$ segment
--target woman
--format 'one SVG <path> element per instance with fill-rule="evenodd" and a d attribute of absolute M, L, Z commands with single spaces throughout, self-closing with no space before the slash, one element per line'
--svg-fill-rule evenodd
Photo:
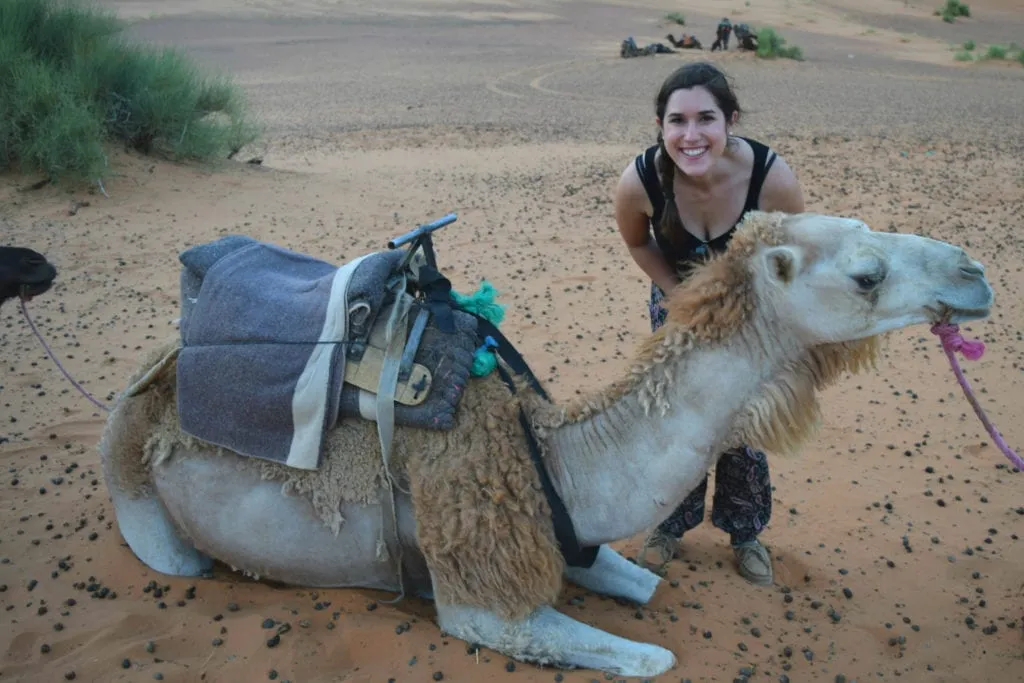
<path fill-rule="evenodd" d="M 687 275 L 692 266 L 712 253 L 724 250 L 741 218 L 750 210 L 802 212 L 805 204 L 797 178 L 782 158 L 758 141 L 731 135 L 741 113 L 737 99 L 724 74 L 712 64 L 700 62 L 683 65 L 665 80 L 656 98 L 656 123 L 659 129 L 658 142 L 636 157 L 622 173 L 614 195 L 615 218 L 620 232 L 634 261 L 652 281 L 649 309 L 653 331 L 664 323 L 666 312 L 661 303 L 664 296 Z M 770 584 L 773 578 L 769 554 L 756 538 L 770 520 L 772 491 L 765 454 L 745 447 L 723 453 L 716 466 L 712 523 L 729 534 L 740 574 L 753 584 Z M 707 478 L 646 540 L 638 562 L 660 573 L 674 556 L 683 533 L 703 521 Z"/>

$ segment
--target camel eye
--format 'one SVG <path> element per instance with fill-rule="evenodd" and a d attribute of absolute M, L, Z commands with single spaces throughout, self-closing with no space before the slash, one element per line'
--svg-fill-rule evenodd
<path fill-rule="evenodd" d="M 853 276 L 852 278 L 856 283 L 859 288 L 863 291 L 869 291 L 877 287 L 885 278 L 885 274 L 882 272 L 874 272 L 876 273 L 865 274 Z"/>

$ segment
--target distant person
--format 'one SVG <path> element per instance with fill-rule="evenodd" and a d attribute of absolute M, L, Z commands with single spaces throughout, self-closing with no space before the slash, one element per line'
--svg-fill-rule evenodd
<path fill-rule="evenodd" d="M 731 134 L 740 116 L 740 105 L 723 72 L 708 62 L 693 62 L 680 67 L 665 80 L 656 98 L 657 143 L 635 157 L 622 173 L 614 194 L 614 213 L 618 228 L 633 260 L 651 280 L 649 308 L 652 331 L 665 323 L 664 299 L 694 266 L 712 254 L 724 251 L 740 220 L 751 210 L 803 212 L 804 201 L 798 180 L 783 159 L 761 142 Z M 744 446 L 723 453 L 716 463 L 712 523 L 729 535 L 740 575 L 755 584 L 770 584 L 773 578 L 771 559 L 757 538 L 771 519 L 772 491 L 766 454 Z M 706 477 L 646 539 L 637 562 L 659 573 L 675 555 L 684 532 L 697 527 L 705 516 Z"/>
<path fill-rule="evenodd" d="M 756 34 L 753 33 L 748 25 L 744 23 L 734 25 L 734 32 L 737 39 L 737 47 L 742 50 L 756 51 L 758 48 L 758 42 Z"/>
<path fill-rule="evenodd" d="M 667 38 L 674 47 L 684 49 L 702 49 L 702 44 L 693 34 L 682 33 L 677 41 L 670 32 L 667 36 Z"/>
<path fill-rule="evenodd" d="M 711 47 L 711 51 L 715 51 L 717 49 L 727 50 L 729 39 L 732 29 L 731 22 L 727 17 L 723 17 L 716 29 L 716 39 Z"/>
<path fill-rule="evenodd" d="M 659 54 L 675 54 L 675 51 L 661 43 L 651 43 L 641 49 L 637 44 L 632 36 L 623 40 L 620 46 L 620 57 L 625 58 L 629 58 Z"/>

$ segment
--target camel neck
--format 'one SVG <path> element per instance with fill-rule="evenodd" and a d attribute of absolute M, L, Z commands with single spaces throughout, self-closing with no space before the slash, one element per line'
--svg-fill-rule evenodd
<path fill-rule="evenodd" d="M 585 420 L 562 426 L 548 436 L 547 464 L 554 485 L 565 504 L 581 545 L 587 546 L 624 539 L 654 526 L 669 515 L 708 473 L 730 441 L 752 398 L 774 374 L 792 360 L 784 344 L 772 344 L 779 351 L 770 356 L 764 349 L 764 335 L 750 332 L 713 348 L 693 350 L 653 370 L 664 374 L 664 393 L 651 405 L 641 391 L 635 388 L 602 411 Z"/>

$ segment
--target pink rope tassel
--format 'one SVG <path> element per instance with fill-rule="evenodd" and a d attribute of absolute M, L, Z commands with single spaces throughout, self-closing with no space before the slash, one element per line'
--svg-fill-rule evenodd
<path fill-rule="evenodd" d="M 1024 471 L 1024 461 L 1008 446 L 1003 438 L 988 419 L 973 393 L 969 384 L 963 374 L 955 355 L 958 350 L 969 360 L 977 360 L 983 355 L 985 348 L 984 343 L 979 340 L 967 340 L 960 334 L 958 325 L 947 323 L 938 323 L 932 326 L 931 331 L 940 338 L 943 348 L 950 362 L 958 381 L 971 405 L 993 440 L 1006 457 L 1013 463 L 1018 470 Z"/>

